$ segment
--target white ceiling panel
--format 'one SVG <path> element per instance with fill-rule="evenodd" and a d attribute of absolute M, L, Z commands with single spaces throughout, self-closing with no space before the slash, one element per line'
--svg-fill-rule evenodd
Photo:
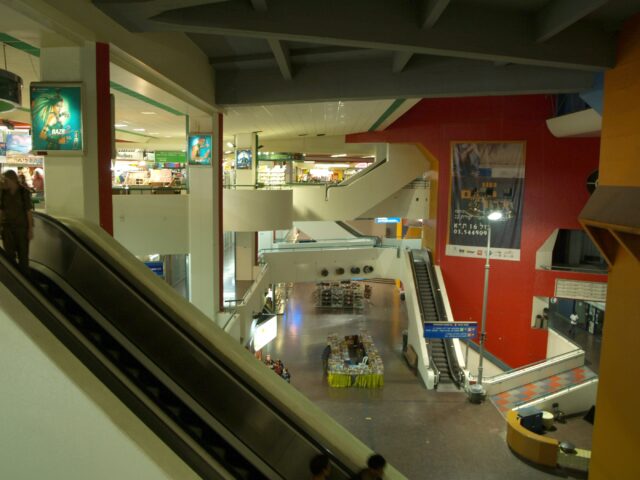
<path fill-rule="evenodd" d="M 391 105 L 394 99 L 387 100 L 359 101 L 341 101 L 299 104 L 236 107 L 228 108 L 224 120 L 224 135 L 227 139 L 235 134 L 260 131 L 260 137 L 273 139 L 278 138 L 290 138 L 299 136 L 336 135 L 343 135 L 366 131 L 378 120 Z"/>

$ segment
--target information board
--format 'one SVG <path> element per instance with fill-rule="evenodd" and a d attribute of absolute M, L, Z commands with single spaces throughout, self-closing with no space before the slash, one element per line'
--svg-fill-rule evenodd
<path fill-rule="evenodd" d="M 145 265 L 154 273 L 160 277 L 164 278 L 164 263 L 161 261 L 151 261 L 149 262 L 145 262 Z"/>
<path fill-rule="evenodd" d="M 477 322 L 424 322 L 424 338 L 440 339 L 461 338 L 474 338 L 477 334 Z"/>

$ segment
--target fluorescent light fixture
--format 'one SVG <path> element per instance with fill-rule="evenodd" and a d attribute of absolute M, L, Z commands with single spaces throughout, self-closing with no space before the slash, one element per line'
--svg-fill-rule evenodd
<path fill-rule="evenodd" d="M 365 155 L 367 156 L 363 156 L 362 158 L 375 158 L 375 155 Z"/>
<path fill-rule="evenodd" d="M 232 148 L 236 147 L 235 146 L 232 142 L 228 142 L 226 143 L 227 147 Z"/>
<path fill-rule="evenodd" d="M 121 123 L 114 124 L 114 127 L 119 128 L 126 128 L 127 126 L 127 124 L 122 123 Z"/>
<path fill-rule="evenodd" d="M 223 153 L 227 154 L 232 154 L 233 152 L 232 150 L 228 150 Z"/>
<path fill-rule="evenodd" d="M 315 164 L 315 161 L 308 161 L 306 160 L 302 163 L 309 164 Z"/>
<path fill-rule="evenodd" d="M 139 113 L 142 113 L 140 114 L 147 115 L 156 115 L 156 112 L 150 111 L 144 111 Z"/>
<path fill-rule="evenodd" d="M 345 153 L 341 153 L 343 154 L 337 154 L 331 155 L 331 158 L 338 158 L 345 157 L 348 155 Z"/>
<path fill-rule="evenodd" d="M 492 211 L 487 215 L 488 220 L 493 221 L 501 220 L 503 217 L 503 213 L 500 211 Z"/>
<path fill-rule="evenodd" d="M 134 128 L 133 130 L 137 132 L 143 132 L 147 130 L 143 128 L 142 128 Z"/>

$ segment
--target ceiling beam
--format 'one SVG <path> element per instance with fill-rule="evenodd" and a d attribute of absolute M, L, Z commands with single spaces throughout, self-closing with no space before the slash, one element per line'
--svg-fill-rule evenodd
<path fill-rule="evenodd" d="M 393 60 L 392 71 L 394 73 L 400 73 L 403 71 L 413 55 L 413 53 L 404 51 L 402 52 L 395 52 L 393 56 Z"/>
<path fill-rule="evenodd" d="M 421 12 L 420 27 L 424 29 L 428 29 L 433 27 L 449 4 L 451 0 L 420 0 Z"/>
<path fill-rule="evenodd" d="M 415 21 L 415 8 L 411 2 L 356 0 L 338 2 L 301 2 L 297 0 L 272 0 L 269 6 L 269 18 L 253 10 L 249 3 L 241 2 L 224 2 L 195 7 L 171 10 L 151 18 L 138 18 L 138 26 L 143 31 L 175 31 L 283 40 L 394 51 L 408 51 L 412 53 L 543 66 L 600 71 L 613 66 L 615 62 L 615 34 L 589 24 L 575 24 L 564 31 L 561 40 L 553 39 L 544 43 L 535 43 L 535 24 L 526 13 L 510 10 L 490 10 L 469 4 L 451 3 L 439 20 L 436 28 L 425 30 L 417 28 Z M 103 7 L 117 17 L 129 17 L 127 9 L 119 3 L 104 3 Z M 362 22 L 362 11 L 367 11 L 367 22 Z"/>
<path fill-rule="evenodd" d="M 553 0 L 537 13 L 535 18 L 536 28 L 536 42 L 544 42 L 566 29 L 597 9 L 606 4 L 609 0 Z"/>
<path fill-rule="evenodd" d="M 268 8 L 267 5 L 267 0 L 251 0 L 251 3 L 254 9 L 255 10 L 259 12 L 266 12 Z"/>
<path fill-rule="evenodd" d="M 340 56 L 351 55 L 363 52 L 363 49 L 347 47 L 330 46 L 324 47 L 301 48 L 293 49 L 289 49 L 288 52 L 290 60 L 298 59 L 326 57 L 335 60 L 335 56 Z M 214 57 L 210 58 L 210 64 L 216 68 L 235 67 L 239 67 L 250 66 L 250 64 L 259 64 L 269 63 L 274 61 L 274 57 L 273 53 L 257 53 L 253 54 L 225 56 L 221 57 Z"/>
<path fill-rule="evenodd" d="M 274 39 L 269 38 L 268 42 L 279 68 L 283 78 L 286 80 L 292 80 L 293 76 L 289 52 L 287 47 L 281 41 Z"/>
<path fill-rule="evenodd" d="M 223 70 L 216 73 L 216 102 L 221 105 L 255 105 L 328 101 L 337 99 L 346 100 L 361 100 L 399 98 L 449 97 L 456 96 L 565 93 L 587 90 L 593 85 L 594 76 L 592 72 L 514 65 L 504 68 L 496 68 L 491 63 L 438 57 L 422 57 L 414 58 L 411 68 L 399 76 L 392 73 L 388 67 L 388 59 L 376 58 L 357 61 L 328 62 L 308 65 L 296 72 L 295 82 L 285 81 L 277 68 L 242 70 Z"/>

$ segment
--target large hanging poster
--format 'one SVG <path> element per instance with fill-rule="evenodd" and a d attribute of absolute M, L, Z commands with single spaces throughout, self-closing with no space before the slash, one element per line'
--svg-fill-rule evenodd
<path fill-rule="evenodd" d="M 491 223 L 491 256 L 498 259 L 520 261 L 521 228 L 524 193 L 525 151 L 525 142 L 479 142 L 473 143 L 453 142 L 452 147 L 452 166 L 449 228 L 446 254 L 451 256 L 482 257 L 486 256 L 487 234 L 487 221 L 484 216 L 491 210 L 499 209 L 505 212 L 505 220 Z"/>
<path fill-rule="evenodd" d="M 32 83 L 30 89 L 30 100 L 33 138 L 32 150 L 37 151 L 43 151 L 54 152 L 59 151 L 81 153 L 83 149 L 82 110 L 82 87 L 80 83 L 58 84 Z"/>
<path fill-rule="evenodd" d="M 211 133 L 191 134 L 188 139 L 188 163 L 192 166 L 211 166 L 213 137 Z"/>

